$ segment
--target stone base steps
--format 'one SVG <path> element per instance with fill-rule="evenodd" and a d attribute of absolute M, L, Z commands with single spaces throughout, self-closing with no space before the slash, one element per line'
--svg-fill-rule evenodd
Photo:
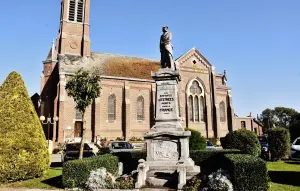
<path fill-rule="evenodd" d="M 147 173 L 147 177 L 154 177 L 158 174 L 166 173 L 171 175 L 172 174 L 176 175 L 177 178 L 178 173 L 177 175 L 177 170 L 164 170 L 163 172 L 158 170 L 149 170 Z M 198 175 L 193 171 L 187 171 L 186 174 L 187 177 L 192 177 L 196 175 Z"/>

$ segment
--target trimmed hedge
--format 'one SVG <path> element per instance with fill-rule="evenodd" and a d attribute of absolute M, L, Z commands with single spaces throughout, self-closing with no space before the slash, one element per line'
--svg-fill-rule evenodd
<path fill-rule="evenodd" d="M 90 158 L 85 158 L 81 160 L 76 160 L 68 161 L 68 162 L 64 164 L 62 174 L 62 183 L 64 187 L 69 188 L 80 187 L 84 187 L 84 186 L 86 182 L 89 177 L 91 171 L 99 168 L 102 167 L 106 168 L 106 170 L 114 175 L 118 175 L 118 158 L 110 154 L 105 154 L 107 155 L 103 155 Z"/>
<path fill-rule="evenodd" d="M 244 154 L 240 155 L 230 154 L 226 154 L 225 157 L 226 160 L 224 161 L 226 165 L 224 169 L 228 170 L 231 176 L 231 180 L 234 186 L 234 190 L 261 191 L 267 191 L 268 189 L 268 175 L 266 163 L 261 159 L 259 157 L 255 157 L 251 155 L 246 155 Z"/>
<path fill-rule="evenodd" d="M 241 154 L 240 150 L 235 150 L 231 149 L 233 150 L 199 150 L 190 151 L 190 156 L 192 160 L 194 160 L 195 164 L 200 166 L 201 168 L 201 172 L 205 173 L 209 173 L 213 171 L 213 170 L 217 170 L 219 164 L 221 165 L 223 159 L 225 154 Z M 123 172 L 128 174 L 134 170 L 137 170 L 138 162 L 139 159 L 144 159 L 145 161 L 147 155 L 146 151 L 134 151 L 130 152 L 123 152 L 113 153 L 113 155 L 117 156 L 119 160 L 119 161 L 123 163 Z"/>
<path fill-rule="evenodd" d="M 288 156 L 290 152 L 290 134 L 288 129 L 284 128 L 277 127 L 270 130 L 269 131 L 268 139 L 269 141 L 269 147 L 271 154 L 272 159 L 275 160 L 279 160 L 283 158 Z"/>
<path fill-rule="evenodd" d="M 197 165 L 201 167 L 201 173 L 208 175 L 209 174 L 212 172 L 217 171 L 218 169 L 223 167 L 224 163 L 223 164 L 225 154 L 240 154 L 242 153 L 238 150 L 230 149 L 226 150 L 205 150 L 207 151 L 198 150 L 190 151 L 190 157 L 195 163 L 195 165 Z"/>
<path fill-rule="evenodd" d="M 192 129 L 187 128 L 185 130 L 187 131 L 191 131 L 191 136 L 189 138 L 189 149 L 192 150 L 205 150 L 206 148 L 206 141 L 205 137 L 201 136 L 201 133 L 197 131 Z"/>
<path fill-rule="evenodd" d="M 46 140 L 41 124 L 22 78 L 16 71 L 9 74 L 9 75 L 0 87 L 0 182 L 15 181 L 38 177 L 42 175 L 44 171 L 48 169 L 50 165 L 50 157 Z"/>
<path fill-rule="evenodd" d="M 241 129 L 239 130 L 233 131 L 228 133 L 225 137 L 220 139 L 221 140 L 221 144 L 224 149 L 239 149 L 242 153 L 254 155 L 252 156 L 260 156 L 261 152 L 261 145 L 256 134 L 248 130 Z"/>

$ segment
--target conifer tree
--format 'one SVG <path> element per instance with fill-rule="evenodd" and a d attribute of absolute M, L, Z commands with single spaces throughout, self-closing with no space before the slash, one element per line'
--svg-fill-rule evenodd
<path fill-rule="evenodd" d="M 40 122 L 30 98 L 22 78 L 16 71 L 9 74 L 9 75 L 0 87 L 0 182 L 13 181 L 31 178 L 41 176 L 45 170 L 49 169 L 50 163 L 50 157 L 44 133 Z"/>

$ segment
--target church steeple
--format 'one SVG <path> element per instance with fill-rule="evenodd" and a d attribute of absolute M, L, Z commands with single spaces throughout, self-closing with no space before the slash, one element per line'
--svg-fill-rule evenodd
<path fill-rule="evenodd" d="M 90 56 L 90 48 L 89 27 L 90 4 L 90 0 L 62 0 L 61 5 L 61 14 L 59 34 L 57 38 L 57 44 L 56 49 L 59 54 L 64 55 L 66 54 L 84 56 Z"/>

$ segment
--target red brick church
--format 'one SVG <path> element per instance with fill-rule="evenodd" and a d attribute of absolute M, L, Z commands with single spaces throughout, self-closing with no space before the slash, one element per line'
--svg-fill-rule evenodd
<path fill-rule="evenodd" d="M 65 86 L 68 78 L 81 68 L 91 71 L 96 70 L 101 76 L 101 94 L 87 111 L 86 116 L 86 136 L 88 142 L 95 142 L 96 137 L 105 137 L 109 140 L 124 136 L 127 140 L 133 137 L 142 137 L 151 127 L 154 119 L 156 86 L 151 77 L 151 71 L 157 71 L 160 67 L 159 61 L 150 59 L 105 53 L 91 52 L 90 27 L 90 0 L 61 0 L 61 14 L 59 32 L 56 42 L 52 46 L 46 59 L 43 63 L 43 73 L 41 79 L 41 86 L 39 114 L 46 116 L 58 116 L 59 120 L 50 128 L 50 138 L 55 142 L 62 142 L 79 137 L 82 120 L 76 111 L 74 100 L 66 95 Z M 180 113 L 182 126 L 199 130 L 202 135 L 209 138 L 225 136 L 228 131 L 244 128 L 254 131 L 258 134 L 262 134 L 262 126 L 251 116 L 243 118 L 235 116 L 232 102 L 231 89 L 227 85 L 227 78 L 226 73 L 218 73 L 213 65 L 194 47 L 175 60 L 182 80 L 179 85 Z M 48 130 L 46 124 L 44 130 Z"/>

